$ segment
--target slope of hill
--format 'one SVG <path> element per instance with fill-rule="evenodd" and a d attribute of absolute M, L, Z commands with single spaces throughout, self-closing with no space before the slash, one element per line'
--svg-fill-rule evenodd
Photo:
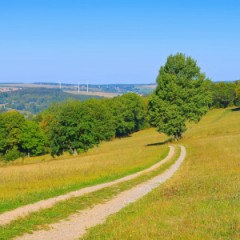
<path fill-rule="evenodd" d="M 91 229 L 83 239 L 198 239 L 239 239 L 240 231 L 239 225 L 240 199 L 239 191 L 240 187 L 239 143 L 240 139 L 240 108 L 226 109 L 212 110 L 196 125 L 188 125 L 189 129 L 180 143 L 187 147 L 187 157 L 178 171 L 170 180 L 140 200 L 128 206 L 118 213 L 108 218 L 106 223 Z M 81 161 L 79 157 L 58 162 L 68 164 L 55 169 L 56 161 L 1 168 L 0 179 L 2 183 L 1 195 L 2 212 L 6 211 L 5 206 L 11 209 L 36 200 L 63 193 L 80 186 L 74 185 L 66 185 L 66 179 L 69 183 L 80 180 L 79 176 L 82 172 L 82 179 L 92 184 L 114 178 L 136 170 L 146 165 L 147 161 L 153 161 L 153 156 L 158 156 L 164 154 L 166 147 L 166 136 L 158 134 L 151 129 L 136 133 L 131 138 L 118 139 L 109 143 L 104 143 L 98 148 L 93 149 L 82 156 Z M 80 198 L 74 198 L 48 209 L 33 214 L 26 218 L 20 219 L 5 227 L 0 227 L 4 239 L 10 239 L 15 236 L 39 229 L 46 228 L 51 224 L 67 218 L 72 214 L 100 203 L 103 203 L 118 193 L 130 188 L 152 175 L 148 175 L 135 180 L 104 189 Z M 41 192 L 30 192 L 40 186 Z M 67 166 L 68 170 L 64 173 L 63 169 Z M 170 165 L 176 160 L 172 159 L 169 163 Z M 169 166 L 157 171 L 164 171 Z M 67 172 L 70 178 L 63 175 Z M 91 177 L 96 179 L 91 181 Z"/>
<path fill-rule="evenodd" d="M 106 223 L 90 230 L 90 233 L 83 239 L 152 239 L 189 239 L 193 240 L 202 239 L 240 239 L 240 168 L 240 153 L 239 149 L 240 137 L 240 108 L 236 109 L 224 109 L 210 111 L 202 120 L 199 124 L 191 126 L 185 136 L 180 142 L 187 147 L 187 158 L 176 175 L 165 184 L 155 190 L 146 197 L 124 209 L 124 210 L 109 218 Z"/>
<path fill-rule="evenodd" d="M 120 139 L 116 139 L 110 142 L 103 142 L 97 147 L 77 156 L 65 156 L 65 159 L 59 159 L 48 161 L 49 156 L 34 157 L 29 159 L 25 165 L 9 166 L 0 168 L 0 213 L 22 205 L 65 193 L 91 185 L 112 180 L 129 174 L 145 168 L 158 161 L 161 156 L 166 154 L 168 147 L 167 145 L 151 146 L 146 146 L 159 140 L 164 141 L 167 137 L 162 134 L 160 135 L 152 129 L 148 129 L 134 134 L 130 137 Z"/>

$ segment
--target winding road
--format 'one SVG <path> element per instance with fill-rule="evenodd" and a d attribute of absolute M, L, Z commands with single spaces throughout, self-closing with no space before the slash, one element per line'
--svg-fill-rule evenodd
<path fill-rule="evenodd" d="M 96 205 L 93 208 L 84 210 L 70 216 L 67 220 L 63 220 L 57 223 L 49 225 L 50 230 L 41 230 L 33 232 L 33 234 L 26 234 L 20 237 L 17 237 L 16 240 L 50 240 L 54 239 L 63 240 L 71 240 L 78 239 L 84 235 L 88 229 L 104 222 L 108 216 L 119 211 L 127 205 L 136 201 L 170 178 L 178 169 L 185 158 L 186 154 L 186 150 L 184 146 L 181 146 L 181 150 L 180 155 L 175 163 L 170 166 L 166 171 L 153 178 L 130 189 L 122 192 L 105 203 Z M 168 155 L 165 159 L 145 170 L 111 182 L 97 185 L 51 199 L 46 200 L 33 204 L 36 207 L 30 212 L 38 211 L 41 207 L 39 207 L 44 201 L 48 208 L 52 206 L 57 202 L 65 200 L 71 197 L 80 196 L 86 193 L 92 192 L 114 184 L 132 179 L 144 173 L 149 172 L 160 166 L 170 159 L 174 154 L 174 147 L 170 147 L 170 151 Z M 11 211 L 12 212 L 17 211 L 21 212 L 20 210 L 31 206 L 30 205 Z M 9 222 L 20 215 L 15 214 L 8 222 Z M 8 212 L 0 215 L 0 222 L 3 215 L 7 216 Z M 26 214 L 31 213 L 25 209 L 22 213 Z"/>
<path fill-rule="evenodd" d="M 109 182 L 96 185 L 89 187 L 83 188 L 79 190 L 67 193 L 67 194 L 62 195 L 37 202 L 32 204 L 26 205 L 10 211 L 0 214 L 0 226 L 3 226 L 8 224 L 12 221 L 17 219 L 21 217 L 25 217 L 31 213 L 39 211 L 39 210 L 53 207 L 56 203 L 70 199 L 70 198 L 82 196 L 85 194 L 94 192 L 101 189 L 112 186 L 119 183 L 133 179 L 145 173 L 150 172 L 159 167 L 165 163 L 170 159 L 172 158 L 175 152 L 175 148 L 171 146 L 169 146 L 170 150 L 166 158 L 153 165 L 149 168 L 138 172 L 119 179 Z"/>

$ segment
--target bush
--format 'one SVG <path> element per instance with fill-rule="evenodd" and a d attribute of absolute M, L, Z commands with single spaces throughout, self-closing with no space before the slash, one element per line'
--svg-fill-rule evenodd
<path fill-rule="evenodd" d="M 14 145 L 13 149 L 9 150 L 7 150 L 5 155 L 4 158 L 5 161 L 11 161 L 16 159 L 20 157 L 21 155 L 21 154 L 17 147 L 15 146 Z"/>

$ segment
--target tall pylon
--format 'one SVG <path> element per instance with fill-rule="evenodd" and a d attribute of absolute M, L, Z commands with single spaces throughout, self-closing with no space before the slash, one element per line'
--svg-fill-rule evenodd
<path fill-rule="evenodd" d="M 78 95 L 80 92 L 80 83 L 78 81 Z"/>
<path fill-rule="evenodd" d="M 87 82 L 87 94 L 89 90 L 88 87 L 88 80 Z"/>

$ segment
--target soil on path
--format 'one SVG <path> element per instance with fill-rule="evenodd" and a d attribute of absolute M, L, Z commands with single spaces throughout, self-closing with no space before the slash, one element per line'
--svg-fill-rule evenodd
<path fill-rule="evenodd" d="M 175 152 L 175 148 L 173 146 L 169 146 L 170 150 L 167 156 L 167 157 L 155 164 L 149 168 L 144 170 L 110 182 L 99 184 L 94 186 L 88 187 L 62 195 L 37 202 L 32 204 L 26 205 L 10 211 L 0 214 L 0 226 L 6 225 L 10 223 L 12 221 L 17 219 L 21 217 L 25 217 L 31 213 L 39 211 L 39 210 L 53 207 L 58 202 L 67 200 L 74 197 L 78 197 L 88 193 L 91 193 L 96 191 L 113 185 L 119 183 L 133 179 L 137 177 L 142 174 L 152 171 L 156 169 L 172 158 Z"/>
<path fill-rule="evenodd" d="M 54 224 L 50 224 L 50 230 L 43 230 L 37 231 L 32 234 L 26 234 L 20 237 L 16 238 L 16 240 L 50 240 L 54 239 L 63 240 L 71 240 L 78 239 L 83 236 L 86 232 L 88 228 L 95 226 L 104 222 L 108 216 L 115 213 L 119 211 L 127 205 L 134 202 L 148 193 L 152 190 L 157 187 L 171 177 L 177 170 L 180 166 L 184 159 L 186 155 L 186 151 L 185 147 L 181 146 L 181 152 L 179 157 L 175 163 L 167 170 L 163 173 L 143 183 L 136 186 L 129 190 L 123 192 L 118 195 L 111 200 L 103 204 L 99 204 L 90 209 L 85 210 L 70 216 L 68 220 L 64 220 Z"/>

